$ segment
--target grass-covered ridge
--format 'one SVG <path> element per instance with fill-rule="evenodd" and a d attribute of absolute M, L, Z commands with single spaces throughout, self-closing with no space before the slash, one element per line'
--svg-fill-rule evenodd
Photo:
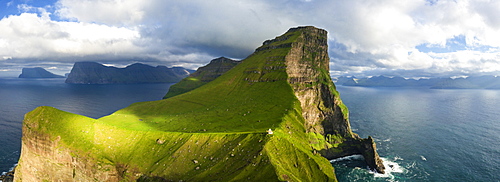
<path fill-rule="evenodd" d="M 270 180 L 315 181 L 333 181 L 335 177 L 330 164 L 321 156 L 312 154 L 307 141 L 303 139 L 305 135 L 303 126 L 298 122 L 300 115 L 297 111 L 290 113 L 272 135 L 261 133 L 192 133 L 130 130 L 106 124 L 93 119 L 65 112 L 49 107 L 40 107 L 26 115 L 33 121 L 49 121 L 43 125 L 37 122 L 26 122 L 30 130 L 44 133 L 50 132 L 50 140 L 59 142 L 58 150 L 65 148 L 71 149 L 71 156 L 76 158 L 85 165 L 94 167 L 97 174 L 109 172 L 118 173 L 120 181 L 127 181 L 139 179 L 147 181 L 154 179 L 186 180 L 191 181 L 231 181 L 235 180 L 252 181 Z M 66 163 L 58 161 L 50 161 L 55 163 L 50 169 L 61 169 L 50 173 L 59 177 L 65 174 L 58 174 Z M 75 166 L 77 174 L 73 175 L 74 179 L 84 179 L 78 166 Z M 54 180 L 49 175 L 41 179 Z M 73 127 L 71 128 L 60 128 L 64 125 Z M 19 168 L 23 167 L 22 161 Z M 49 161 L 51 157 L 46 156 Z"/>
<path fill-rule="evenodd" d="M 199 68 L 193 73 L 179 82 L 173 85 L 169 88 L 168 92 L 164 97 L 164 99 L 168 98 L 190 91 L 199 87 L 207 83 L 212 81 L 223 74 L 231 69 L 240 63 L 240 61 L 238 61 L 223 57 L 219 57 L 210 61 L 210 63 L 204 66 Z"/>
<path fill-rule="evenodd" d="M 282 122 L 282 118 L 293 108 L 294 103 L 298 102 L 287 80 L 286 68 L 283 60 L 291 47 L 284 47 L 266 51 L 258 51 L 250 56 L 237 66 L 213 81 L 195 90 L 164 100 L 134 104 L 100 120 L 109 124 L 135 130 L 151 130 L 194 133 L 193 132 L 209 133 L 218 132 L 253 132 L 264 133 L 267 129 L 276 127 Z M 288 39 L 284 42 L 291 42 L 301 32 L 293 32 L 296 34 L 284 34 Z"/>
<path fill-rule="evenodd" d="M 312 152 L 313 148 L 321 149 L 322 144 L 328 145 L 319 137 L 306 133 L 301 105 L 289 83 L 286 70 L 285 59 L 292 46 L 305 31 L 290 31 L 272 41 L 267 41 L 251 55 L 235 67 L 218 78 L 195 89 L 164 100 L 136 103 L 101 119 L 93 119 L 65 112 L 49 107 L 40 107 L 27 114 L 24 128 L 26 135 L 23 144 L 42 140 L 50 146 L 56 146 L 57 151 L 46 154 L 35 153 L 29 154 L 35 150 L 23 151 L 19 167 L 21 173 L 33 164 L 23 163 L 29 155 L 42 158 L 49 164 L 35 173 L 55 174 L 51 176 L 39 174 L 41 180 L 55 181 L 60 180 L 92 180 L 101 181 L 110 180 L 131 181 L 178 180 L 197 181 L 336 181 L 333 168 L 325 158 Z M 64 157 L 50 157 L 54 155 L 63 155 L 70 152 L 71 162 L 57 160 Z M 267 134 L 267 129 L 273 129 L 274 135 Z M 20 174 L 21 178 L 28 180 L 28 176 Z M 52 168 L 61 169 L 56 171 L 46 171 Z M 48 136 L 46 140 L 37 136 Z M 318 142 L 315 146 L 311 146 L 311 142 Z"/>

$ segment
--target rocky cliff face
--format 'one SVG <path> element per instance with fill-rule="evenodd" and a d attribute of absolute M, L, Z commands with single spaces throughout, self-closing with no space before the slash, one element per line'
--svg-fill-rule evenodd
<path fill-rule="evenodd" d="M 327 39 L 327 31 L 310 27 L 302 27 L 302 29 L 307 29 L 307 34 L 301 34 L 298 41 L 291 45 L 290 53 L 285 57 L 287 68 L 288 80 L 293 87 L 297 98 L 301 101 L 301 105 L 303 109 L 303 116 L 307 122 L 306 125 L 308 132 L 315 132 L 323 135 L 330 134 L 339 134 L 344 137 L 353 137 L 347 117 L 347 111 L 336 91 L 328 72 L 329 68 L 329 61 Z M 300 29 L 292 29 L 289 31 L 296 31 Z"/>
<path fill-rule="evenodd" d="M 107 165 L 97 167 L 96 160 L 92 154 L 86 153 L 75 155 L 75 151 L 67 148 L 62 140 L 61 135 L 53 135 L 43 132 L 49 128 L 37 122 L 31 122 L 25 119 L 23 129 L 22 151 L 19 163 L 23 165 L 17 169 L 15 176 L 15 181 L 43 181 L 44 179 L 47 181 L 93 181 L 96 179 L 101 179 L 98 181 L 118 181 L 117 176 L 118 172 L 115 166 Z M 41 113 L 35 111 L 30 119 L 45 120 L 41 118 L 45 116 L 36 115 Z M 43 122 L 51 122 L 47 120 Z M 42 108 L 37 109 L 41 110 Z"/>
<path fill-rule="evenodd" d="M 292 28 L 283 35 L 266 42 L 251 55 L 230 70 L 202 86 L 171 98 L 150 102 L 137 103 L 103 118 L 93 119 L 65 112 L 49 107 L 39 107 L 26 115 L 23 126 L 23 144 L 21 157 L 16 172 L 16 181 L 153 181 L 336 181 L 333 167 L 327 159 L 354 154 L 363 154 L 371 167 L 381 172 L 380 163 L 373 139 L 361 139 L 350 130 L 347 108 L 343 105 L 328 73 L 328 60 L 326 40 L 326 31 L 311 27 Z"/>
<path fill-rule="evenodd" d="M 220 58 L 213 59 L 210 63 L 205 66 L 198 68 L 198 70 L 191 74 L 187 77 L 183 79 L 180 83 L 173 85 L 170 87 L 168 92 L 164 98 L 169 98 L 177 95 L 181 93 L 184 93 L 199 87 L 209 82 L 214 80 L 240 63 L 240 61 L 238 61 L 223 57 L 218 57 Z"/>
<path fill-rule="evenodd" d="M 40 67 L 37 67 L 33 68 L 24 68 L 23 67 L 22 72 L 19 76 L 19 78 L 64 78 L 64 76 L 56 75 Z"/>
<path fill-rule="evenodd" d="M 139 63 L 133 64 L 123 68 L 110 67 L 94 62 L 76 62 L 66 80 L 66 83 L 75 84 L 116 84 L 123 83 L 127 84 L 132 83 L 171 83 L 180 81 L 183 78 L 189 75 L 189 73 L 186 69 L 180 68 L 168 68 L 164 66 L 160 66 L 154 67 Z"/>
<path fill-rule="evenodd" d="M 351 131 L 348 115 L 347 107 L 343 104 L 329 74 L 329 61 L 327 39 L 327 31 L 313 27 L 300 27 L 291 29 L 287 32 L 293 32 L 298 31 L 302 32 L 294 43 L 281 43 L 285 40 L 291 38 L 288 36 L 282 36 L 275 39 L 266 41 L 263 46 L 257 49 L 257 51 L 271 51 L 274 49 L 282 47 L 291 47 L 290 51 L 285 57 L 286 71 L 288 75 L 288 80 L 301 104 L 302 114 L 305 120 L 305 127 L 307 132 L 320 134 L 325 137 L 340 136 L 344 141 L 344 145 L 339 145 L 339 147 L 327 147 L 320 152 L 325 156 L 330 159 L 356 154 L 362 154 L 371 169 L 384 173 L 384 166 L 376 151 L 376 146 L 371 138 L 366 139 L 362 139 L 356 134 Z M 273 45 L 278 39 L 281 44 Z"/>

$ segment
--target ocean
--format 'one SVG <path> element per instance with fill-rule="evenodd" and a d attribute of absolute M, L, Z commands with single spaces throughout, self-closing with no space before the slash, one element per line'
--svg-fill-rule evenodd
<path fill-rule="evenodd" d="M 486 181 L 500 181 L 500 104 L 500 90 L 437 90 L 422 88 L 371 88 L 338 86 L 342 99 L 349 109 L 352 130 L 362 137 L 372 136 L 376 141 L 379 154 L 388 168 L 388 173 L 383 175 L 370 172 L 360 156 L 352 156 L 332 161 L 339 181 Z M 65 84 L 63 79 L 10 79 L 0 78 L 0 171 L 8 171 L 18 160 L 21 144 L 21 127 L 24 114 L 42 105 L 52 106 L 62 110 L 95 118 L 99 118 L 136 102 L 158 100 L 164 96 L 171 84 L 92 85 L 75 85 Z"/>
<path fill-rule="evenodd" d="M 388 173 L 383 175 L 370 173 L 360 156 L 354 156 L 333 162 L 339 181 L 457 181 L 480 182 L 500 182 L 500 90 L 464 90 L 413 88 L 374 88 L 337 86 L 343 101 L 349 109 L 352 130 L 362 137 L 372 136 L 376 140 L 378 152 L 388 169 Z"/>

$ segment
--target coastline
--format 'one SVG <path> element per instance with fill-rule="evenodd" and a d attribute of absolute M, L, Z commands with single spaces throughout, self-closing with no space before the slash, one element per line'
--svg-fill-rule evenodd
<path fill-rule="evenodd" d="M 0 176 L 0 182 L 10 182 L 14 181 L 14 177 L 15 171 L 16 166 L 15 166 L 8 172 L 3 172 Z"/>
<path fill-rule="evenodd" d="M 14 181 L 14 174 L 16 170 L 17 164 L 16 164 L 11 168 L 10 168 L 8 172 L 2 172 L 2 174 L 0 174 L 0 182 L 10 182 Z"/>

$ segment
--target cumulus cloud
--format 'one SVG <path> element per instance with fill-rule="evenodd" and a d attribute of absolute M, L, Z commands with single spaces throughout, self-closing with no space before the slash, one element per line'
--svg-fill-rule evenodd
<path fill-rule="evenodd" d="M 214 54 L 224 54 L 230 56 L 242 57 L 250 53 L 253 49 L 270 36 L 282 33 L 288 28 L 297 24 L 286 17 L 279 14 L 279 7 L 274 7 L 266 2 L 252 1 L 238 1 L 224 0 L 215 2 L 199 0 L 183 1 L 163 0 L 143 1 L 139 0 L 121 1 L 86 1 L 82 4 L 76 0 L 60 0 L 58 14 L 67 19 L 84 22 L 120 26 L 133 26 L 138 28 L 145 41 L 160 47 L 161 51 L 167 49 L 172 52 L 190 52 L 200 50 Z"/>
<path fill-rule="evenodd" d="M 58 57 L 81 56 L 92 54 L 137 53 L 141 51 L 141 47 L 134 45 L 134 41 L 140 38 L 138 31 L 131 29 L 101 25 L 76 22 L 60 22 L 51 20 L 46 14 L 39 15 L 32 13 L 23 13 L 17 16 L 10 16 L 0 20 L 0 55 L 3 57 L 26 58 L 49 58 Z"/>
<path fill-rule="evenodd" d="M 288 28 L 303 25 L 312 25 L 329 30 L 329 38 L 332 75 L 352 75 L 389 74 L 411 77 L 417 75 L 433 75 L 479 74 L 484 73 L 495 74 L 500 72 L 499 52 L 500 42 L 500 19 L 497 15 L 500 8 L 500 2 L 488 0 L 441 0 L 437 1 L 411 0 L 406 1 L 392 0 L 374 1 L 370 0 L 334 1 L 286 0 L 269 1 L 259 0 L 225 0 L 217 1 L 189 0 L 185 1 L 163 0 L 130 0 L 126 1 L 114 0 L 60 0 L 49 8 L 45 7 L 17 6 L 25 13 L 5 17 L 0 20 L 0 56 L 4 58 L 2 62 L 24 59 L 63 60 L 55 58 L 70 58 L 68 60 L 89 59 L 93 58 L 98 59 L 118 60 L 153 59 L 152 63 L 193 68 L 206 64 L 210 59 L 220 56 L 244 58 L 265 40 L 285 32 Z M 451 44 L 460 36 L 461 49 L 455 49 Z"/>
<path fill-rule="evenodd" d="M 23 67 L 34 65 L 35 66 L 45 65 L 51 62 L 57 61 L 58 63 L 71 64 L 79 58 L 84 59 L 88 56 L 99 56 L 103 58 L 115 55 L 120 55 L 133 56 L 145 52 L 142 47 L 135 45 L 135 43 L 140 37 L 139 31 L 132 28 L 110 26 L 80 22 L 56 21 L 51 19 L 51 13 L 47 12 L 44 8 L 35 8 L 24 4 L 17 7 L 23 12 L 18 15 L 12 15 L 5 17 L 0 20 L 0 55 L 3 59 L 0 64 L 4 68 L 9 68 L 6 70 L 19 70 Z M 63 66 L 64 69 L 69 70 L 67 66 Z M 36 61 L 38 64 L 31 64 Z"/>
<path fill-rule="evenodd" d="M 359 1 L 337 2 L 338 11 L 346 15 L 335 21 L 325 22 L 332 24 L 325 27 L 335 27 L 330 31 L 333 41 L 345 46 L 340 51 L 337 47 L 330 48 L 333 56 L 332 61 L 341 65 L 333 64 L 334 72 L 338 74 L 358 74 L 368 76 L 373 73 L 394 74 L 400 74 L 399 70 L 419 70 L 428 74 L 465 74 L 483 72 L 500 72 L 500 64 L 496 62 L 489 62 L 488 70 L 485 70 L 484 64 L 469 64 L 479 59 L 488 60 L 499 55 L 498 51 L 483 52 L 473 51 L 461 51 L 453 50 L 447 53 L 421 52 L 415 47 L 424 44 L 430 47 L 446 47 L 449 40 L 459 36 L 464 36 L 467 50 L 486 46 L 499 47 L 500 30 L 496 25 L 493 14 L 489 14 L 477 5 L 483 3 L 490 9 L 500 10 L 497 4 L 484 1 L 449 1 L 444 0 L 431 3 L 426 3 L 422 1 Z M 408 71 L 408 76 L 416 72 Z M 344 56 L 334 57 L 339 54 Z M 334 7 L 332 3 L 329 7 Z"/>

